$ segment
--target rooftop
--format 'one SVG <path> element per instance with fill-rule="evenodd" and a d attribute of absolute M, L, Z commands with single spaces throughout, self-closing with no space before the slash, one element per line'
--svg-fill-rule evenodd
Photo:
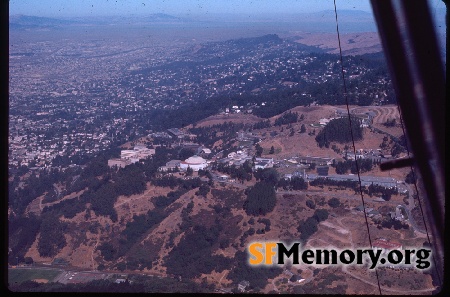
<path fill-rule="evenodd" d="M 185 160 L 184 162 L 188 164 L 194 164 L 192 165 L 202 164 L 206 163 L 206 160 L 203 158 L 199 156 L 195 155 Z"/>

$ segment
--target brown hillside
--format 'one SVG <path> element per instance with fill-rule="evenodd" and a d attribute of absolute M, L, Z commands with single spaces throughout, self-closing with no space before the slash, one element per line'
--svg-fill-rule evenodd
<path fill-rule="evenodd" d="M 363 213 L 352 210 L 361 204 L 360 194 L 348 189 L 343 190 L 332 187 L 323 188 L 310 186 L 307 191 L 286 191 L 279 189 L 277 193 L 277 202 L 273 211 L 263 216 L 248 216 L 243 208 L 246 197 L 244 193 L 245 188 L 254 184 L 255 179 L 242 183 L 227 184 L 215 182 L 206 197 L 196 196 L 197 189 L 190 190 L 167 207 L 168 216 L 157 225 L 147 230 L 123 257 L 114 263 L 105 261 L 97 247 L 104 242 L 117 242 L 120 234 L 135 215 L 141 215 L 155 208 L 152 202 L 153 197 L 164 195 L 174 190 L 167 187 L 157 187 L 148 182 L 144 193 L 128 197 L 120 196 L 114 206 L 118 215 L 118 222 L 112 222 L 109 218 L 98 216 L 88 209 L 79 213 L 73 218 L 59 218 L 67 223 L 66 236 L 67 245 L 53 258 L 40 258 L 37 248 L 39 235 L 25 256 L 30 256 L 37 262 L 50 262 L 55 258 L 64 258 L 73 266 L 85 269 L 97 269 L 101 262 L 110 269 L 115 269 L 114 264 L 138 254 L 152 263 L 152 269 L 143 269 L 143 273 L 159 274 L 164 276 L 167 271 L 165 259 L 173 248 L 184 239 L 186 229 L 179 229 L 183 222 L 209 227 L 219 224 L 221 229 L 218 239 L 211 247 L 212 253 L 234 259 L 236 251 L 244 251 L 250 242 L 274 240 L 290 241 L 298 240 L 300 234 L 297 229 L 300 223 L 313 215 L 315 210 L 306 206 L 306 200 L 313 200 L 317 208 L 326 209 L 330 214 L 329 218 L 318 226 L 318 231 L 310 237 L 307 247 L 323 247 L 354 248 L 364 246 L 367 241 L 367 229 L 361 228 L 365 223 Z M 261 136 L 265 156 L 283 159 L 298 155 L 306 155 L 338 158 L 342 157 L 330 148 L 319 148 L 314 137 L 323 128 L 310 126 L 318 123 L 321 118 L 330 118 L 335 116 L 336 108 L 346 109 L 346 106 L 300 106 L 290 110 L 304 116 L 304 120 L 290 125 L 296 133 L 290 137 L 290 128 L 286 125 L 252 131 Z M 346 271 L 329 270 L 325 267 L 318 267 L 322 269 L 318 277 L 313 278 L 313 270 L 317 267 L 302 267 L 301 275 L 313 283 L 334 273 L 338 273 L 354 281 L 356 286 L 352 292 L 367 293 L 373 290 L 372 285 L 364 285 L 372 280 L 360 271 L 352 272 L 352 276 L 346 276 Z M 352 113 L 363 113 L 372 110 L 376 115 L 373 123 L 382 130 L 395 135 L 401 127 L 386 128 L 383 124 L 389 119 L 399 119 L 399 113 L 395 106 L 381 106 L 361 107 L 351 106 Z M 369 227 L 374 237 L 381 237 L 416 244 L 419 240 L 419 235 L 403 230 L 378 229 L 370 219 Z M 255 123 L 262 120 L 254 115 L 242 114 L 235 114 L 228 116 L 214 116 L 199 122 L 197 126 L 207 126 L 232 121 L 244 123 Z M 364 128 L 364 140 L 356 142 L 356 149 L 377 149 L 383 140 L 384 134 L 376 133 Z M 207 281 L 223 287 L 229 286 L 228 270 L 201 275 L 198 281 L 205 277 Z M 402 202 L 403 196 L 396 195 L 388 202 L 375 201 L 375 197 L 367 197 L 366 205 L 375 209 L 386 207 L 394 207 Z M 369 175 L 389 176 L 399 179 L 404 178 L 409 169 L 405 168 L 382 172 L 376 167 Z M 281 274 L 268 282 L 266 292 L 276 288 L 281 290 L 289 288 L 279 283 L 286 276 Z M 333 209 L 326 202 L 333 197 L 337 197 L 343 205 Z M 28 210 L 38 212 L 41 205 L 39 199 L 32 202 Z M 257 222 L 259 218 L 270 219 L 270 230 L 262 232 L 266 226 L 263 222 Z M 182 211 L 193 201 L 193 208 L 187 219 Z M 60 200 L 72 199 L 81 193 L 73 193 Z M 306 133 L 298 133 L 302 124 L 306 126 Z M 274 154 L 267 154 L 272 145 L 276 149 Z M 252 230 L 259 232 L 249 236 L 243 236 Z M 272 124 L 281 115 L 270 118 Z M 338 148 L 343 149 L 345 144 L 337 144 Z M 300 268 L 294 267 L 293 272 Z M 315 131 L 315 135 L 308 134 Z M 360 284 L 355 279 L 361 280 Z"/>
<path fill-rule="evenodd" d="M 382 48 L 380 40 L 377 32 L 362 32 L 358 33 L 348 33 L 340 34 L 341 44 L 342 51 L 344 55 L 359 55 L 369 53 L 381 52 Z M 317 46 L 330 53 L 339 54 L 339 45 L 336 33 L 299 33 L 295 34 L 299 37 L 296 42 L 307 45 L 313 46 Z"/>

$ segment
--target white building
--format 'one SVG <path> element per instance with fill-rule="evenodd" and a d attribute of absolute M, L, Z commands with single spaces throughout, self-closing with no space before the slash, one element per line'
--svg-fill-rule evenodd
<path fill-rule="evenodd" d="M 115 158 L 113 159 L 109 159 L 108 162 L 108 166 L 111 167 L 118 166 L 116 167 L 122 168 L 126 166 L 131 164 L 131 161 L 126 159 L 123 159 Z"/>
<path fill-rule="evenodd" d="M 145 159 L 155 154 L 155 149 L 149 149 L 144 146 L 137 146 L 132 150 L 122 150 L 121 153 L 121 159 L 128 159 L 134 161 L 133 163 L 139 160 L 140 159 Z"/>
<path fill-rule="evenodd" d="M 137 152 L 133 150 L 121 150 L 121 154 L 120 158 L 122 159 L 126 159 L 135 158 L 137 156 Z"/>
<path fill-rule="evenodd" d="M 273 158 L 255 158 L 255 163 L 254 168 L 255 170 L 259 169 L 272 168 L 274 164 L 273 163 Z"/>
<path fill-rule="evenodd" d="M 197 149 L 197 154 L 211 154 L 211 150 L 208 148 L 202 146 Z"/>
<path fill-rule="evenodd" d="M 189 167 L 195 171 L 198 171 L 207 167 L 207 161 L 203 158 L 199 156 L 195 155 L 191 157 L 180 163 L 180 168 L 185 171 Z"/>

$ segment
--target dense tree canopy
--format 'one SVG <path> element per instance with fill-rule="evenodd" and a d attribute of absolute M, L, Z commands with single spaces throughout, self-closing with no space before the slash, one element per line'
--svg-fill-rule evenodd
<path fill-rule="evenodd" d="M 134 215 L 132 220 L 126 224 L 126 228 L 121 232 L 120 239 L 121 239 L 117 257 L 123 256 L 141 237 L 153 227 L 161 222 L 166 216 L 163 212 L 156 210 L 148 210 L 147 214 L 139 215 Z"/>
<path fill-rule="evenodd" d="M 309 199 L 306 201 L 306 206 L 307 206 L 312 209 L 315 209 L 315 205 L 314 201 L 313 201 Z"/>
<path fill-rule="evenodd" d="M 38 244 L 38 249 L 40 256 L 45 257 L 52 257 L 56 255 L 66 244 L 66 240 L 64 236 L 64 231 L 66 224 L 60 221 L 58 217 L 53 214 L 50 213 L 43 215 L 42 220 L 40 231 L 40 236 Z"/>
<path fill-rule="evenodd" d="M 232 280 L 236 285 L 243 280 L 249 281 L 250 285 L 250 289 L 259 290 L 263 288 L 267 285 L 269 278 L 273 278 L 278 275 L 282 272 L 282 268 L 276 266 L 274 267 L 253 267 L 247 264 L 248 262 L 248 256 L 246 252 L 242 251 L 237 251 L 234 258 L 236 264 L 228 275 L 228 278 Z"/>
<path fill-rule="evenodd" d="M 253 129 L 259 129 L 270 128 L 272 126 L 269 119 L 266 120 L 258 122 L 253 125 Z"/>
<path fill-rule="evenodd" d="M 290 184 L 293 190 L 306 190 L 308 187 L 308 185 L 303 178 L 299 177 L 293 177 L 290 182 Z"/>
<path fill-rule="evenodd" d="M 350 130 L 349 122 L 348 118 L 340 118 L 331 120 L 317 135 L 315 139 L 320 147 L 324 147 L 324 146 L 328 148 L 332 141 L 343 143 L 352 142 L 352 134 L 355 141 L 362 140 L 363 136 L 363 130 L 360 126 L 360 120 L 352 116 L 351 123 L 352 130 Z"/>
<path fill-rule="evenodd" d="M 300 239 L 305 245 L 310 236 L 311 236 L 318 230 L 317 226 L 321 221 L 325 221 L 328 217 L 328 211 L 324 209 L 316 209 L 313 215 L 305 220 L 305 221 L 302 220 L 299 225 L 297 229 L 300 233 Z"/>
<path fill-rule="evenodd" d="M 256 180 L 265 182 L 274 186 L 278 183 L 279 179 L 279 175 L 276 169 L 272 168 L 266 168 L 262 169 L 259 169 L 255 171 L 254 170 L 254 175 L 256 179 Z"/>
<path fill-rule="evenodd" d="M 349 170 L 353 173 L 357 173 L 356 170 L 356 166 L 355 161 L 351 160 L 346 160 L 344 161 L 340 161 L 336 162 L 333 166 L 335 167 L 337 175 L 338 174 L 346 174 Z M 370 158 L 369 161 L 371 162 Z M 361 172 L 363 172 L 362 170 Z"/>
<path fill-rule="evenodd" d="M 274 124 L 275 126 L 279 126 L 292 123 L 296 123 L 298 119 L 298 113 L 294 112 L 288 111 L 278 118 L 276 119 Z"/>
<path fill-rule="evenodd" d="M 409 184 L 414 184 L 415 182 L 415 176 L 412 170 L 407 174 L 407 176 L 405 178 L 405 182 Z"/>
<path fill-rule="evenodd" d="M 230 263 L 230 259 L 220 255 L 212 255 L 212 246 L 217 242 L 221 228 L 219 224 L 216 224 L 209 228 L 203 226 L 195 225 L 191 230 L 187 231 L 185 237 L 170 252 L 165 262 L 167 267 L 167 272 L 174 275 L 179 275 L 185 278 L 191 278 L 196 277 L 203 273 L 209 273 L 213 270 L 220 272 L 229 267 Z"/>
<path fill-rule="evenodd" d="M 328 201 L 328 205 L 333 208 L 335 208 L 339 206 L 340 204 L 340 202 L 338 198 L 334 197 L 332 199 L 331 197 Z"/>
<path fill-rule="evenodd" d="M 252 215 L 264 215 L 267 213 L 271 212 L 274 208 L 276 204 L 276 195 L 274 187 L 272 184 L 265 182 L 257 182 L 248 192 L 246 201 L 244 203 L 244 208 L 247 214 Z"/>
<path fill-rule="evenodd" d="M 31 213 L 29 217 L 25 217 L 13 215 L 9 216 L 8 229 L 9 238 L 8 247 L 12 249 L 8 254 L 8 262 L 15 265 L 17 261 L 21 262 L 24 261 L 25 255 L 33 243 L 40 229 L 41 222 L 41 218 L 36 217 Z"/>

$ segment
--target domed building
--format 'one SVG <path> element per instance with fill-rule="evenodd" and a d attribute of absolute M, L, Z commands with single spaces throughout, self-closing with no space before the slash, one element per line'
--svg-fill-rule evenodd
<path fill-rule="evenodd" d="M 207 166 L 208 165 L 206 160 L 199 156 L 195 155 L 191 157 L 180 163 L 180 169 L 185 171 L 189 167 L 195 171 L 206 168 Z"/>

